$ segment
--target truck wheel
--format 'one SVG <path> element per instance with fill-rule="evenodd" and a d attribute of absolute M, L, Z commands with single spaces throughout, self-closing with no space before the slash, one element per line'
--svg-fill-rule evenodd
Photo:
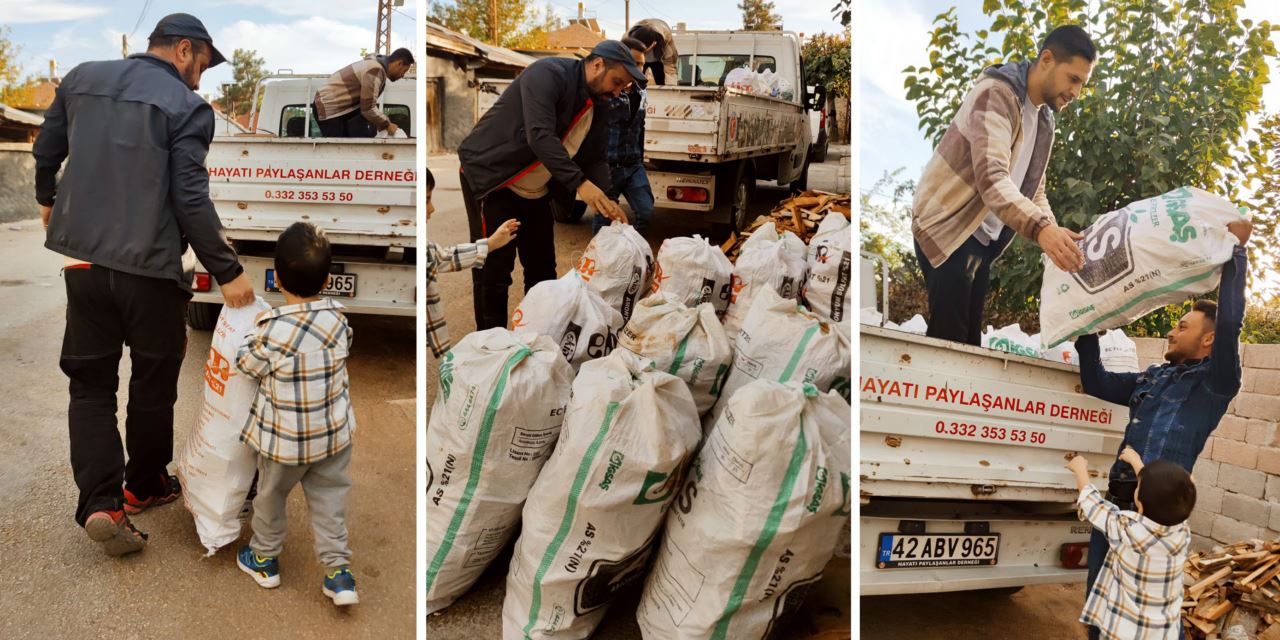
<path fill-rule="evenodd" d="M 800 174 L 789 186 L 789 190 L 794 193 L 798 193 L 806 191 L 808 188 L 808 180 L 811 163 L 806 159 Z"/>
<path fill-rule="evenodd" d="M 197 330 L 206 331 L 212 330 L 216 323 L 221 310 L 222 305 L 215 303 L 189 302 L 187 308 L 187 320 L 190 327 Z"/>
<path fill-rule="evenodd" d="M 567 207 L 557 203 L 555 199 L 551 200 L 551 212 L 555 221 L 568 224 L 575 224 L 580 222 L 587 208 L 586 202 L 575 200 Z"/>
<path fill-rule="evenodd" d="M 745 230 L 751 222 L 748 211 L 755 187 L 754 173 L 749 162 L 740 162 L 737 167 L 726 172 L 717 177 L 716 210 L 719 214 L 714 217 L 726 221 L 732 231 Z"/>

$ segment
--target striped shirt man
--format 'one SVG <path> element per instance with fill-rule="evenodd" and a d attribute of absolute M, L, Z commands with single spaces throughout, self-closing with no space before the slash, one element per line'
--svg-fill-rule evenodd
<path fill-rule="evenodd" d="M 339 303 L 329 298 L 316 301 L 278 307 L 263 315 L 237 352 L 236 365 L 241 372 L 259 380 L 259 388 L 240 439 L 265 458 L 282 465 L 302 465 L 315 463 L 340 453 L 350 445 L 356 422 L 350 402 L 346 362 L 352 342 L 352 333 Z"/>
<path fill-rule="evenodd" d="M 1184 569 L 1190 541 L 1190 527 L 1185 521 L 1173 526 L 1162 525 L 1136 512 L 1122 510 L 1102 497 L 1095 486 L 1090 484 L 1082 489 L 1077 500 L 1080 520 L 1089 522 L 1107 537 L 1110 547 L 1098 577 L 1088 594 L 1080 622 L 1099 628 L 1100 637 L 1121 640 L 1175 640 L 1180 637 Z"/>

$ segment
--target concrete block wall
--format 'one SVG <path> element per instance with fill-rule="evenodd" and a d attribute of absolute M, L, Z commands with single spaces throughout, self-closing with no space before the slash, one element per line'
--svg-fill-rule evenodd
<path fill-rule="evenodd" d="M 35 163 L 31 153 L 32 145 L 27 143 L 12 143 L 0 142 L 0 223 L 5 223 L 39 217 L 39 207 L 35 200 L 34 182 L 35 178 Z"/>
<path fill-rule="evenodd" d="M 1242 346 L 1243 387 L 1207 443 L 1193 471 L 1197 486 L 1197 506 L 1190 519 L 1193 536 L 1193 550 L 1259 538 L 1266 540 L 1280 539 L 1280 369 L 1280 345 L 1251 345 Z M 1136 338 L 1140 363 L 1143 367 L 1164 361 L 1165 340 L 1150 338 Z"/>

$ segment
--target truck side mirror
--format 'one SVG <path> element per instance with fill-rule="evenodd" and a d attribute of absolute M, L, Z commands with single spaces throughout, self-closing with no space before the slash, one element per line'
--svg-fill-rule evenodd
<path fill-rule="evenodd" d="M 825 106 L 826 92 L 825 86 L 818 84 L 814 86 L 814 88 L 810 100 L 810 110 L 823 110 Z"/>

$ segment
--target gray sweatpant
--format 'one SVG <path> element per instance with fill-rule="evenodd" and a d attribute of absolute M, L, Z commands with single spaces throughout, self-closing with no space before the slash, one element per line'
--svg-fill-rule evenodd
<path fill-rule="evenodd" d="M 254 500 L 253 535 L 249 546 L 260 556 L 274 557 L 281 555 L 286 535 L 287 522 L 286 511 L 288 495 L 296 484 L 301 483 L 306 497 L 314 533 L 316 550 L 322 565 L 331 568 L 349 565 L 348 531 L 345 523 L 347 498 L 352 483 L 347 472 L 352 453 L 351 445 L 339 453 L 316 463 L 294 466 L 281 464 L 260 456 L 258 467 L 258 493 Z"/>

